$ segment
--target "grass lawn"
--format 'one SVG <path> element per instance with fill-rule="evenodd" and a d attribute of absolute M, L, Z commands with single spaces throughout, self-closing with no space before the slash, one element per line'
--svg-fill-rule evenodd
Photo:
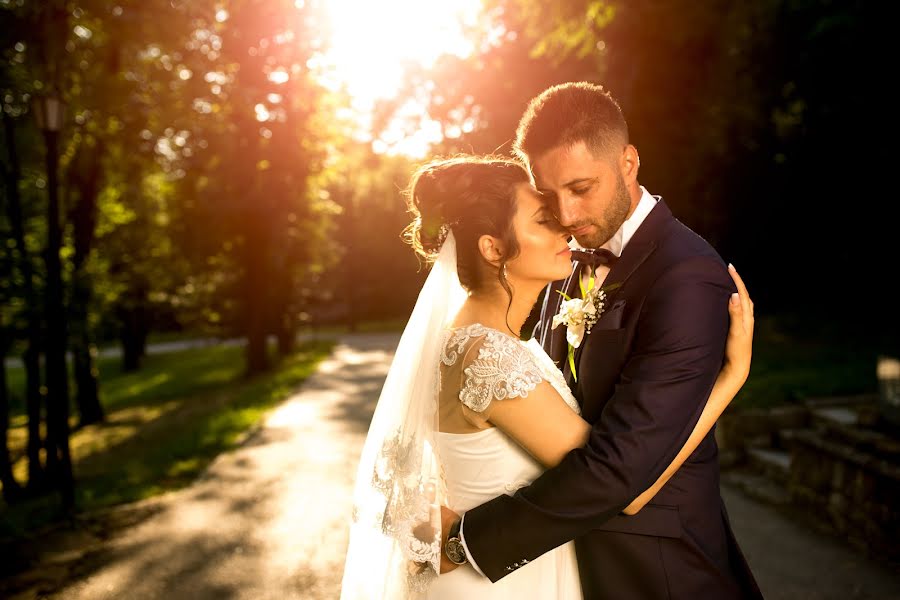
<path fill-rule="evenodd" d="M 135 373 L 121 373 L 119 358 L 100 359 L 101 400 L 107 412 L 107 422 L 72 432 L 71 444 L 78 507 L 83 510 L 142 499 L 189 483 L 217 454 L 234 445 L 258 422 L 265 411 L 283 400 L 312 373 L 316 365 L 330 350 L 332 342 L 318 340 L 299 345 L 297 352 L 279 362 L 271 372 L 252 378 L 244 378 L 243 348 L 215 346 L 148 356 L 142 369 Z M 0 502 L 0 537 L 16 535 L 52 520 L 58 503 L 54 494 L 9 508 Z M 25 482 L 27 465 L 24 456 L 26 418 L 19 410 L 11 419 L 10 440 L 17 480 Z M 22 394 L 22 369 L 9 369 L 10 389 L 16 394 Z"/>

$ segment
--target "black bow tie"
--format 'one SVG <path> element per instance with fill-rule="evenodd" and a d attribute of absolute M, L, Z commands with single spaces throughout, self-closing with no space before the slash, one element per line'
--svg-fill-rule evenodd
<path fill-rule="evenodd" d="M 572 250 L 571 256 L 573 261 L 588 265 L 592 267 L 596 267 L 600 265 L 605 265 L 612 267 L 619 258 L 609 250 L 601 248 L 596 249 Z"/>

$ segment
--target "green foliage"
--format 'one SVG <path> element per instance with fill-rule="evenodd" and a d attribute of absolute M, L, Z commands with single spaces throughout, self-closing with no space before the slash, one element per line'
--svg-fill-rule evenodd
<path fill-rule="evenodd" d="M 86 201 L 95 202 L 96 226 L 90 239 L 78 238 L 69 221 L 63 256 L 70 264 L 81 241 L 89 244 L 84 268 L 94 291 L 89 321 L 102 339 L 115 336 L 129 315 L 142 314 L 150 326 L 217 332 L 246 332 L 247 318 L 265 306 L 272 316 L 265 328 L 294 327 L 311 279 L 321 275 L 333 255 L 328 236 L 333 213 L 313 179 L 323 168 L 324 149 L 336 132 L 328 129 L 326 96 L 305 65 L 320 44 L 316 3 L 251 0 L 176 2 L 160 0 L 113 4 L 92 0 L 73 2 L 25 1 L 0 5 L 0 93 L 4 100 L 3 110 L 14 117 L 23 172 L 21 183 L 29 245 L 37 254 L 44 238 L 41 219 L 46 194 L 42 144 L 28 107 L 33 95 L 56 90 L 68 104 L 68 120 L 61 135 L 63 196 L 70 220 Z M 99 168 L 97 198 L 85 198 L 85 176 Z"/>
<path fill-rule="evenodd" d="M 428 113 L 448 134 L 437 152 L 508 152 L 518 120 L 530 99 L 551 85 L 579 79 L 603 84 L 618 98 L 629 124 L 631 139 L 641 154 L 640 182 L 653 193 L 661 194 L 677 216 L 741 268 L 752 283 L 755 298 L 772 311 L 789 310 L 795 298 L 807 292 L 808 282 L 831 279 L 835 272 L 849 272 L 865 280 L 878 280 L 878 260 L 852 260 L 858 255 L 881 256 L 897 214 L 895 203 L 875 201 L 882 216 L 868 227 L 854 228 L 847 225 L 846 199 L 859 197 L 859 184 L 843 157 L 849 148 L 880 147 L 885 115 L 890 114 L 885 98 L 872 84 L 871 57 L 884 55 L 879 24 L 889 21 L 885 4 L 811 1 L 788 1 L 679 3 L 650 0 L 541 2 L 534 0 L 492 0 L 486 3 L 484 22 L 473 34 L 479 39 L 478 52 L 467 60 L 449 56 L 430 70 L 410 73 L 404 96 L 427 101 Z M 850 294 L 851 309 L 839 312 L 839 319 L 862 315 L 870 327 L 893 312 L 886 295 Z M 821 261 L 822 234 L 848 238 Z M 823 295 L 814 297 L 810 308 L 826 316 L 833 303 Z M 386 105 L 378 123 L 390 124 L 390 111 L 404 104 L 400 99 Z M 824 210 L 825 199 L 846 208 Z M 897 317 L 887 317 L 896 330 Z"/>
<path fill-rule="evenodd" d="M 415 165 L 408 157 L 376 154 L 366 145 L 347 143 L 322 174 L 321 184 L 329 199 L 339 211 L 332 236 L 340 260 L 331 270 L 324 272 L 316 296 L 310 298 L 309 310 L 314 321 L 341 322 L 353 324 L 376 319 L 407 318 L 426 274 L 409 246 L 400 235 L 411 218 L 407 212 L 405 192 Z"/>
<path fill-rule="evenodd" d="M 734 408 L 763 408 L 796 402 L 807 398 L 852 395 L 877 392 L 876 364 L 878 355 L 891 348 L 894 353 L 900 350 L 895 339 L 891 347 L 877 337 L 854 335 L 828 324 L 819 324 L 819 333 L 811 334 L 814 329 L 809 323 L 798 324 L 786 318 L 765 317 L 757 320 L 754 337 L 754 350 L 750 376 L 733 403 Z"/>
<path fill-rule="evenodd" d="M 568 2 L 551 4 L 544 7 L 531 2 L 519 2 L 529 36 L 538 39 L 530 54 L 534 57 L 549 55 L 563 59 L 571 54 L 584 59 L 606 45 L 601 38 L 602 32 L 614 20 L 616 13 L 616 3 L 599 0 L 592 0 L 587 2 Z"/>

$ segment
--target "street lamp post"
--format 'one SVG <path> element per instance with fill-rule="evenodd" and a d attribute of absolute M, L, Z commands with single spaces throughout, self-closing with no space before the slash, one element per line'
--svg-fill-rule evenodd
<path fill-rule="evenodd" d="M 60 256 L 62 238 L 59 214 L 58 183 L 58 162 L 59 158 L 58 139 L 65 117 L 65 104 L 55 94 L 35 98 L 33 108 L 36 121 L 43 134 L 45 142 L 48 196 L 47 219 L 47 246 L 45 256 L 47 275 L 46 291 L 47 355 L 46 385 L 47 389 L 47 453 L 48 469 L 60 493 L 64 510 L 74 505 L 74 485 L 70 454 L 68 417 L 69 413 L 68 374 L 66 360 L 67 333 L 63 297 L 62 272 Z"/>

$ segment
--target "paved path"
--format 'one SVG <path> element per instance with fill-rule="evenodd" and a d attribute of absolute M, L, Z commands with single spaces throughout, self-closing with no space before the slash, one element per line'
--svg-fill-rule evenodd
<path fill-rule="evenodd" d="M 155 598 L 196 600 L 267 599 L 337 599 L 346 545 L 351 486 L 361 446 L 397 338 L 396 334 L 344 336 L 332 356 L 298 392 L 270 415 L 262 429 L 238 449 L 219 457 L 196 484 L 155 501 L 153 515 L 102 544 L 100 548 L 81 559 L 73 580 L 53 594 L 32 597 L 83 600 L 118 598 L 141 600 Z M 768 600 L 900 599 L 900 583 L 891 572 L 871 564 L 836 541 L 795 525 L 776 511 L 727 488 L 724 495 L 738 537 Z"/>
<path fill-rule="evenodd" d="M 791 521 L 788 517 L 769 506 L 748 498 L 745 494 L 735 488 L 723 487 L 722 492 L 736 536 L 767 600 L 900 600 L 900 575 L 891 572 L 887 567 L 875 564 L 856 551 L 832 537 L 813 531 L 808 527 Z"/>
<path fill-rule="evenodd" d="M 397 335 L 360 335 L 346 338 L 301 389 L 268 417 L 263 428 L 237 450 L 220 456 L 201 479 L 187 489 L 169 495 L 153 516 L 109 542 L 104 549 L 85 559 L 96 568 L 80 566 L 81 578 L 50 597 L 62 600 L 142 599 L 161 598 L 168 600 L 295 599 L 337 599 L 347 541 L 347 518 L 350 513 L 350 491 L 361 448 Z"/>

